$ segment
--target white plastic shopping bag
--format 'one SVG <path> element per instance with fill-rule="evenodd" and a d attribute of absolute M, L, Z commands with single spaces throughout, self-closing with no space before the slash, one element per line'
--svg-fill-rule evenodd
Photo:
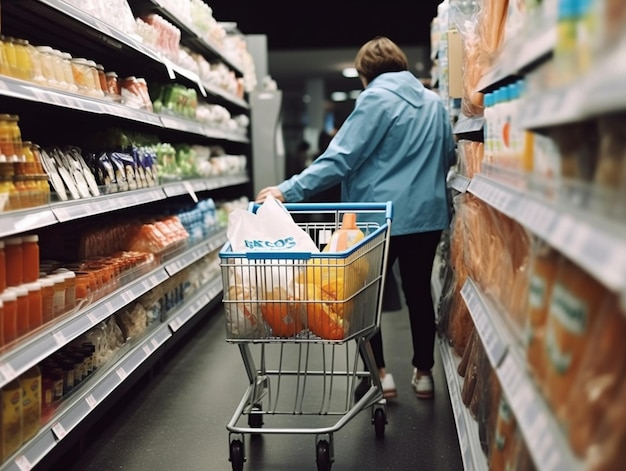
<path fill-rule="evenodd" d="M 227 235 L 233 253 L 268 253 L 268 258 L 237 258 L 235 266 L 230 268 L 229 278 L 236 281 L 241 288 L 235 291 L 243 296 L 243 305 L 247 307 L 242 318 L 240 309 L 230 313 L 230 325 L 237 327 L 238 333 L 247 336 L 265 335 L 256 329 L 263 329 L 263 323 L 254 321 L 264 318 L 272 330 L 274 335 L 296 334 L 299 329 L 301 312 L 294 308 L 293 300 L 300 298 L 299 276 L 305 265 L 289 258 L 288 252 L 320 253 L 310 235 L 295 223 L 291 215 L 279 201 L 270 195 L 255 213 L 241 209 L 234 209 L 229 216 Z M 247 296 L 251 296 L 255 302 L 245 303 Z"/>

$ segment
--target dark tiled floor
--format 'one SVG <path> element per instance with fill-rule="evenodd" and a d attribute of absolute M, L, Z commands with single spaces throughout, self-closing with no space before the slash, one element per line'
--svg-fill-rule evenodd
<path fill-rule="evenodd" d="M 98 439 L 88 438 L 82 454 L 74 450 L 63 458 L 55 468 L 70 471 L 148 470 L 225 471 L 232 469 L 228 460 L 228 435 L 226 426 L 243 394 L 247 383 L 243 362 L 237 346 L 225 342 L 222 311 L 219 307 L 203 321 L 181 347 L 173 350 L 164 365 L 156 370 L 152 380 L 142 382 L 121 400 L 96 427 Z M 368 410 L 363 411 L 334 435 L 335 459 L 332 469 L 337 471 L 358 470 L 397 470 L 458 471 L 463 469 L 457 437 L 445 379 L 437 351 L 435 371 L 436 398 L 432 401 L 417 400 L 411 387 L 410 342 L 407 312 L 403 309 L 395 312 L 384 312 L 382 322 L 388 371 L 393 373 L 399 392 L 398 398 L 388 402 L 385 438 L 377 441 Z M 246 436 L 246 463 L 243 470 L 316 470 L 314 435 L 266 435 L 252 438 Z"/>

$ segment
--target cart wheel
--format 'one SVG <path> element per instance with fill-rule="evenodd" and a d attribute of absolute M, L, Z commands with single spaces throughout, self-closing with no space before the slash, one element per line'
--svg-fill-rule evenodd
<path fill-rule="evenodd" d="M 384 437 L 385 428 L 386 424 L 386 415 L 385 411 L 381 408 L 377 408 L 374 410 L 373 423 L 374 421 L 375 432 L 376 438 L 380 439 Z"/>
<path fill-rule="evenodd" d="M 331 467 L 331 463 L 329 442 L 326 440 L 319 440 L 317 444 L 317 456 L 316 460 L 317 464 L 317 471 L 330 471 Z"/>
<path fill-rule="evenodd" d="M 257 411 L 263 410 L 260 404 L 253 404 L 251 412 L 248 416 L 248 424 L 250 428 L 262 428 L 264 424 L 263 419 L 263 414 L 251 413 Z"/>
<path fill-rule="evenodd" d="M 230 455 L 229 460 L 231 461 L 232 469 L 234 471 L 242 471 L 243 469 L 245 459 L 244 456 L 244 448 L 243 444 L 241 440 L 235 439 L 230 442 Z"/>

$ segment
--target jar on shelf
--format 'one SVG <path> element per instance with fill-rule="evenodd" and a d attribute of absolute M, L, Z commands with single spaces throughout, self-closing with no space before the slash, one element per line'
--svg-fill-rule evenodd
<path fill-rule="evenodd" d="M 47 277 L 43 277 L 38 280 L 39 285 L 41 286 L 42 304 L 42 323 L 45 324 L 49 322 L 54 319 L 54 303 L 55 281 Z"/>
<path fill-rule="evenodd" d="M 74 80 L 74 77 L 72 71 L 71 62 L 72 58 L 71 54 L 65 52 L 61 52 L 62 66 L 65 83 L 67 84 L 67 91 L 77 94 L 78 88 Z"/>
<path fill-rule="evenodd" d="M 24 158 L 21 134 L 21 130 L 19 126 L 19 116 L 11 114 L 8 119 L 8 126 L 10 138 L 12 141 L 14 154 L 10 157 L 16 157 L 20 159 Z"/>
<path fill-rule="evenodd" d="M 30 52 L 30 44 L 28 40 L 24 39 L 14 39 L 14 45 L 16 57 L 16 66 L 17 78 L 28 81 L 31 81 L 33 77 L 33 65 Z"/>
<path fill-rule="evenodd" d="M 110 97 L 117 101 L 121 100 L 119 84 L 118 79 L 118 75 L 115 71 L 110 71 L 105 73 L 106 83 L 106 94 Z"/>
<path fill-rule="evenodd" d="M 88 95 L 90 90 L 94 88 L 93 80 L 93 76 L 92 76 L 86 59 L 82 58 L 73 58 L 71 61 L 71 66 L 75 84 L 76 84 L 78 93 Z"/>
<path fill-rule="evenodd" d="M 7 64 L 7 75 L 12 76 L 10 77 L 18 78 L 18 74 L 17 59 L 15 47 L 14 38 L 7 36 L 2 37 L 3 47 L 5 53 Z"/>
<path fill-rule="evenodd" d="M 35 282 L 39 277 L 39 264 L 40 260 L 39 241 L 38 235 L 34 234 L 31 234 L 22 236 L 23 273 L 23 283 Z"/>
<path fill-rule="evenodd" d="M 29 316 L 28 293 L 28 289 L 23 284 L 18 286 L 7 288 L 7 291 L 13 292 L 16 296 L 16 338 L 24 337 L 29 331 L 29 325 L 28 320 Z"/>
<path fill-rule="evenodd" d="M 0 300 L 3 304 L 3 319 L 2 321 L 3 345 L 7 345 L 14 341 L 17 337 L 17 295 L 9 289 L 7 289 L 0 294 Z"/>
<path fill-rule="evenodd" d="M 22 237 L 10 237 L 5 239 L 4 238 L 6 263 L 6 271 L 7 285 L 8 287 L 17 286 L 23 283 L 23 262 L 22 241 Z"/>
<path fill-rule="evenodd" d="M 43 304 L 41 284 L 36 281 L 31 283 L 27 283 L 23 285 L 28 291 L 28 321 L 30 332 L 40 327 L 43 323 Z"/>
<path fill-rule="evenodd" d="M 39 55 L 41 66 L 41 70 L 43 78 L 43 82 L 48 86 L 54 88 L 60 88 L 61 84 L 58 82 L 55 70 L 55 57 L 52 46 L 37 46 L 36 48 L 39 53 Z"/>
<path fill-rule="evenodd" d="M 100 87 L 99 87 L 103 94 L 106 94 L 107 90 L 107 86 L 106 77 L 103 65 L 101 64 L 97 64 L 96 62 L 96 69 L 98 76 L 98 80 Z"/>
<path fill-rule="evenodd" d="M 41 54 L 37 48 L 29 43 L 28 48 L 31 60 L 33 72 L 31 80 L 34 84 L 46 86 L 48 85 L 44 76 L 42 67 L 42 59 Z"/>
<path fill-rule="evenodd" d="M 15 154 L 14 144 L 12 135 L 11 122 L 11 116 L 8 114 L 0 114 L 0 153 L 8 159 Z"/>
<path fill-rule="evenodd" d="M 65 304 L 65 312 L 73 310 L 75 306 L 76 302 L 76 275 L 74 271 L 69 270 L 65 268 L 60 268 L 52 272 L 53 275 L 57 275 L 62 277 L 64 281 L 65 295 L 64 294 Z"/>
<path fill-rule="evenodd" d="M 66 81 L 65 72 L 64 74 L 62 51 L 52 48 L 52 59 L 54 76 L 59 88 L 65 91 L 69 91 L 69 85 Z"/>
<path fill-rule="evenodd" d="M 63 276 L 58 274 L 47 275 L 47 278 L 53 281 L 53 315 L 55 318 L 60 316 L 65 313 L 65 280 Z"/>
<path fill-rule="evenodd" d="M 87 60 L 87 65 L 89 72 L 91 76 L 91 86 L 89 90 L 89 94 L 95 97 L 103 97 L 104 93 L 101 87 L 97 67 L 95 61 L 91 60 Z"/>

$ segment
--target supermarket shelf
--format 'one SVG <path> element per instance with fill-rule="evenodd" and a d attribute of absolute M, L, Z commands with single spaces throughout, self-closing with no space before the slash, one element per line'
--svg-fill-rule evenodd
<path fill-rule="evenodd" d="M 457 369 L 459 360 L 453 353 L 452 349 L 443 338 L 439 340 L 442 361 L 447 382 L 453 412 L 456 426 L 464 469 L 470 471 L 487 471 L 488 467 L 486 459 L 481 446 L 479 437 L 478 424 L 471 414 L 469 410 L 463 403 L 461 397 L 462 384 L 463 380 L 458 374 Z"/>
<path fill-rule="evenodd" d="M 526 369 L 520 344 L 513 339 L 514 335 L 503 320 L 507 314 L 493 308 L 469 277 L 462 289 L 462 293 L 491 363 L 501 384 L 538 471 L 582 471 L 582 465 L 573 454 L 552 412 L 546 403 Z M 500 340 L 494 343 L 494 335 L 504 335 Z M 502 351 L 502 343 L 509 347 Z"/>
<path fill-rule="evenodd" d="M 209 239 L 198 244 L 178 256 L 172 261 L 165 264 L 165 270 L 170 277 L 187 267 L 224 245 L 227 240 L 226 231 L 222 229 L 213 234 Z"/>
<path fill-rule="evenodd" d="M 448 187 L 453 189 L 461 193 L 465 193 L 467 191 L 471 181 L 471 179 L 463 175 L 455 174 L 448 180 Z"/>
<path fill-rule="evenodd" d="M 0 357 L 0 387 L 4 385 L 71 341 L 131 302 L 166 280 L 168 276 L 164 268 L 160 267 L 115 291 L 97 302 L 89 305 L 84 309 L 79 309 L 67 318 L 44 329 L 32 337 L 20 342 L 13 348 Z"/>
<path fill-rule="evenodd" d="M 187 25 L 185 22 L 178 18 L 176 14 L 163 7 L 158 0 L 131 0 L 130 3 L 136 12 L 154 11 L 181 30 L 181 43 L 191 46 L 195 50 L 201 53 L 209 59 L 217 59 L 223 62 L 239 76 L 243 75 L 241 69 L 219 51 L 218 47 L 200 37 L 196 32 L 191 25 Z"/>
<path fill-rule="evenodd" d="M 623 49 L 617 44 L 615 50 L 594 67 L 590 73 L 568 86 L 534 93 L 525 99 L 520 120 L 522 126 L 531 129 L 540 130 L 547 127 L 581 121 L 608 113 L 626 110 L 626 91 L 623 85 L 626 81 L 626 64 L 622 59 Z"/>
<path fill-rule="evenodd" d="M 477 173 L 472 179 L 468 186 L 468 191 L 481 199 L 508 216 L 514 218 L 520 205 L 522 196 L 518 191 L 511 188 L 511 187 L 487 178 Z"/>
<path fill-rule="evenodd" d="M 0 212 L 0 237 L 4 237 L 18 233 L 26 232 L 40 228 L 46 227 L 58 223 L 57 218 L 50 206 L 40 206 L 40 207 L 4 212 Z"/>
<path fill-rule="evenodd" d="M 167 183 L 157 187 L 103 195 L 96 197 L 81 199 L 72 201 L 52 203 L 44 206 L 0 213 L 0 238 L 41 228 L 60 223 L 115 211 L 125 208 L 151 203 L 172 197 L 188 194 L 195 196 L 195 192 L 210 191 L 231 186 L 247 183 L 249 179 L 247 175 L 226 175 L 222 176 L 181 182 Z"/>
<path fill-rule="evenodd" d="M 222 281 L 219 275 L 205 287 L 200 290 L 184 305 L 168 318 L 167 323 L 174 334 L 176 332 L 192 318 L 205 306 L 217 298 L 222 292 Z"/>
<path fill-rule="evenodd" d="M 165 323 L 140 340 L 124 348 L 118 354 L 118 360 L 100 371 L 95 372 L 85 385 L 81 386 L 74 395 L 67 398 L 61 408 L 49 422 L 43 426 L 35 437 L 20 448 L 13 456 L 8 458 L 0 467 L 1 471 L 22 471 L 29 470 L 39 462 L 70 432 L 85 419 L 99 405 L 131 374 L 149 357 L 173 336 Z"/>
<path fill-rule="evenodd" d="M 485 120 L 484 116 L 478 116 L 468 117 L 462 114 L 458 120 L 455 124 L 453 130 L 454 134 L 461 138 L 465 135 L 470 134 L 477 134 L 479 138 L 478 140 L 482 141 L 483 139 L 482 133 Z"/>
<path fill-rule="evenodd" d="M 103 99 L 91 98 L 84 96 L 40 86 L 25 81 L 2 76 L 0 80 L 0 96 L 8 97 L 55 106 L 100 115 L 108 115 L 133 121 L 152 126 L 185 132 L 218 139 L 232 140 L 236 142 L 250 142 L 245 136 L 225 132 L 219 129 L 213 128 L 209 125 L 181 117 L 155 114 L 151 112 L 133 108 Z M 233 98 L 233 102 L 240 106 L 240 101 Z"/>
<path fill-rule="evenodd" d="M 609 289 L 626 295 L 626 225 L 614 220 L 610 220 L 592 212 L 562 203 L 553 203 L 531 194 L 522 192 L 480 175 L 476 175 L 469 185 L 468 190 L 498 210 L 511 217 L 550 244 L 587 271 Z"/>
<path fill-rule="evenodd" d="M 532 67 L 550 56 L 556 43 L 556 17 L 557 9 L 556 0 L 546 0 L 537 14 L 537 20 L 544 25 L 536 29 L 536 33 L 530 37 L 525 34 L 519 34 L 504 44 L 498 59 L 492 68 L 482 77 L 477 86 L 477 90 L 484 93 L 492 91 L 505 81 L 511 78 L 523 75 Z"/>
<path fill-rule="evenodd" d="M 174 337 L 174 333 L 218 297 L 222 291 L 221 277 L 217 275 L 214 279 L 183 304 L 168 321 L 159 325 L 137 341 L 131 341 L 117 353 L 117 360 L 98 371 L 79 389 L 65 400 L 59 410 L 49 422 L 43 426 L 35 437 L 24 445 L 12 456 L 0 465 L 0 471 L 22 471 L 30 469 L 40 461 L 69 433 L 88 417 L 91 412 L 98 406 L 121 384 L 164 344 Z M 36 361 L 29 365 L 25 370 L 37 363 Z M 54 351 L 58 349 L 58 343 Z"/>
<path fill-rule="evenodd" d="M 498 367 L 507 353 L 509 346 L 514 345 L 515 341 L 509 331 L 493 321 L 493 316 L 498 312 L 487 298 L 484 297 L 479 289 L 469 277 L 461 289 L 461 295 L 464 300 L 472 318 L 474 324 L 480 336 L 487 355 L 491 364 L 494 368 Z"/>
<path fill-rule="evenodd" d="M 210 93 L 215 96 L 221 97 L 226 100 L 244 109 L 250 109 L 250 105 L 244 100 L 237 97 L 213 84 L 205 82 L 201 82 L 206 92 Z"/>
<path fill-rule="evenodd" d="M 56 203 L 50 207 L 59 222 L 64 222 L 68 221 L 119 210 L 121 208 L 126 208 L 146 204 L 165 199 L 166 195 L 161 187 L 153 187 L 123 192 L 107 194 L 80 200 Z"/>

